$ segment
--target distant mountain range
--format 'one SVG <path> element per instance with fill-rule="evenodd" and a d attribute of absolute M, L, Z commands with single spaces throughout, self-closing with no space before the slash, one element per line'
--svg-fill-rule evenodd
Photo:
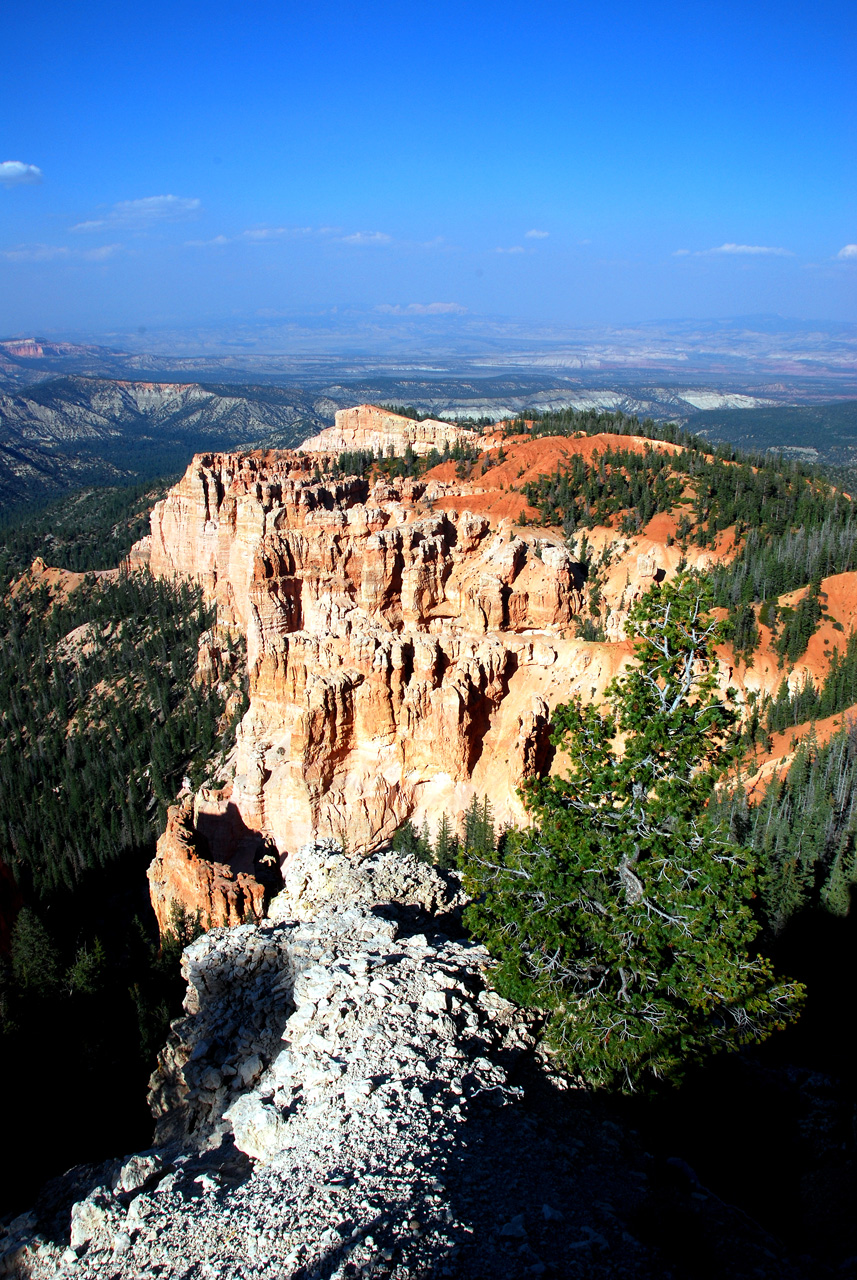
<path fill-rule="evenodd" d="M 72 375 L 35 382 L 0 394 L 0 509 L 31 502 L 65 489 L 94 484 L 126 483 L 181 472 L 194 452 L 231 449 L 240 446 L 290 447 L 332 423 L 336 409 L 357 403 L 413 403 L 425 411 L 453 418 L 506 418 L 529 412 L 571 407 L 616 410 L 645 417 L 684 419 L 701 406 L 753 405 L 771 400 L 699 389 L 680 392 L 663 388 L 636 388 L 636 394 L 608 389 L 583 390 L 543 378 L 432 379 L 367 379 L 328 386 L 312 392 L 295 387 L 244 384 L 228 385 L 98 378 Z M 43 355 L 23 355 L 22 359 L 67 359 L 64 348 L 56 355 L 39 343 Z M 19 344 L 29 353 L 36 344 Z"/>
<path fill-rule="evenodd" d="M 227 351 L 209 333 L 203 355 L 138 351 L 25 337 L 0 341 L 0 511 L 83 485 L 133 482 L 182 471 L 194 451 L 233 449 L 238 445 L 291 446 L 331 424 L 336 409 L 359 403 L 404 404 L 443 418 L 502 418 L 569 407 L 615 411 L 683 423 L 704 436 L 754 449 L 784 449 L 810 461 L 849 466 L 857 456 L 857 326 L 805 326 L 770 316 L 702 325 L 682 322 L 582 333 L 561 341 L 548 333 L 525 340 L 513 326 L 505 339 L 481 337 L 481 350 L 418 361 L 405 353 L 403 333 L 384 357 L 303 354 L 293 328 L 288 335 L 298 354 L 284 355 L 268 350 Z M 257 330 L 257 348 L 271 347 L 279 329 Z M 440 341 L 434 330 L 423 334 L 429 346 Z M 374 317 L 372 326 L 390 325 L 390 317 Z M 162 336 L 161 345 L 174 351 L 177 343 Z M 778 377 L 761 375 L 762 366 L 777 370 Z"/>
<path fill-rule="evenodd" d="M 307 397 L 273 387 L 236 389 L 177 383 L 158 383 L 67 377 L 36 384 L 13 394 L 0 395 L 0 508 L 12 507 L 87 484 L 122 483 L 182 471 L 193 452 L 230 449 L 240 444 L 289 447 L 328 424 L 329 417 L 320 417 Z"/>

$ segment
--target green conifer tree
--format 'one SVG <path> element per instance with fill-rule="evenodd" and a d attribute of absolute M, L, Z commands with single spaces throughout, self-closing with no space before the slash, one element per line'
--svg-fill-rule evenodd
<path fill-rule="evenodd" d="M 797 984 L 776 980 L 769 962 L 752 947 L 759 928 L 751 907 L 757 880 L 751 854 L 706 814 L 715 776 L 731 761 L 734 714 L 720 695 L 714 675 L 713 647 L 722 637 L 722 627 L 709 619 L 710 587 L 687 575 L 646 595 L 630 616 L 637 663 L 609 687 L 607 710 L 571 702 L 554 714 L 554 739 L 572 762 L 565 777 L 538 780 L 524 793 L 535 825 L 505 840 L 502 853 L 481 856 L 466 848 L 465 883 L 473 899 L 465 919 L 498 959 L 495 981 L 503 995 L 550 1011 L 548 1036 L 564 1063 L 592 1084 L 632 1089 L 655 1078 L 678 1078 L 688 1063 L 716 1050 L 763 1038 L 796 1016 L 803 993 Z"/>
<path fill-rule="evenodd" d="M 83 946 L 78 949 L 73 965 L 69 969 L 67 975 L 67 985 L 71 993 L 86 995 L 94 995 L 104 988 L 107 978 L 107 960 L 103 945 L 97 937 L 92 946 Z"/>
<path fill-rule="evenodd" d="M 451 869 L 457 865 L 459 842 L 457 837 L 446 813 L 443 813 L 438 827 L 434 849 L 434 862 L 440 869 L 447 870 Z"/>
<path fill-rule="evenodd" d="M 20 989 L 37 996 L 46 997 L 56 993 L 60 976 L 60 958 L 59 953 L 47 930 L 38 917 L 31 909 L 24 907 L 19 914 L 12 932 L 11 943 L 11 960 L 13 977 Z"/>
<path fill-rule="evenodd" d="M 829 875 L 821 891 L 820 897 L 823 904 L 830 913 L 842 917 L 847 916 L 850 909 L 852 892 L 857 884 L 857 848 L 855 848 L 855 832 L 851 829 L 843 839 L 835 858 Z"/>

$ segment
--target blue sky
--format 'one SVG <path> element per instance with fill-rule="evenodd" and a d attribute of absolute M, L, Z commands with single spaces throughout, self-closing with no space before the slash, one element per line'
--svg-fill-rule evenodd
<path fill-rule="evenodd" d="M 254 3 L 32 3 L 7 6 L 0 23 L 6 53 L 0 89 L 0 332 L 97 333 L 138 326 L 218 324 L 317 313 L 506 316 L 527 324 L 582 326 L 670 317 L 700 318 L 767 312 L 805 318 L 857 321 L 857 244 L 855 66 L 857 7 L 852 3 L 681 3 L 468 2 Z"/>

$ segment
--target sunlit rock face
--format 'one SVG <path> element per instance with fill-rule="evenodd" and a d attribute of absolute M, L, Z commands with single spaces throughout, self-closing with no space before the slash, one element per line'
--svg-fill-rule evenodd
<path fill-rule="evenodd" d="M 344 451 L 368 450 L 383 457 L 404 456 L 408 446 L 416 455 L 427 455 L 433 448 L 442 453 L 445 445 L 453 446 L 457 441 L 474 438 L 474 433 L 447 422 L 429 419 L 418 421 L 368 404 L 336 411 L 335 425 L 306 440 L 301 446 L 302 451 L 340 453 Z"/>
<path fill-rule="evenodd" d="M 174 903 L 183 908 L 189 918 L 206 928 L 258 922 L 265 917 L 268 900 L 281 884 L 277 861 L 265 844 L 263 837 L 245 826 L 235 805 L 224 794 L 203 789 L 192 799 L 188 798 L 168 810 L 166 829 L 158 841 L 156 854 L 148 870 L 151 900 L 161 933 L 177 924 L 173 917 Z"/>
<path fill-rule="evenodd" d="M 246 631 L 251 704 L 240 728 L 232 802 L 245 826 L 272 840 L 282 858 L 314 837 L 334 836 L 364 850 L 379 846 L 406 817 L 434 829 L 444 812 L 455 822 L 475 793 L 490 797 L 498 822 L 524 818 L 516 789 L 549 758 L 548 724 L 552 707 L 576 691 L 599 694 L 628 656 L 627 645 L 593 645 L 571 637 L 583 597 L 585 575 L 561 542 L 516 535 L 511 522 L 466 509 L 469 485 L 431 480 L 370 481 L 355 477 L 321 483 L 313 454 L 285 453 L 273 455 L 200 455 L 153 514 L 150 559 L 153 573 L 194 578 L 218 604 L 220 620 Z"/>

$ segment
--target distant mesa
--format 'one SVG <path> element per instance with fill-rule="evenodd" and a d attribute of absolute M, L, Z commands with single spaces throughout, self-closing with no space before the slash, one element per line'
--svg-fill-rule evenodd
<path fill-rule="evenodd" d="M 44 356 L 44 347 L 33 339 L 23 339 L 16 341 L 5 341 L 0 344 L 0 349 L 8 355 L 20 358 L 40 358 Z"/>
<path fill-rule="evenodd" d="M 91 344 L 86 345 L 77 343 L 44 341 L 31 338 L 19 338 L 0 341 L 0 354 L 19 359 L 43 359 L 47 357 L 56 357 L 71 358 L 78 356 L 89 355 L 102 349 Z"/>
<path fill-rule="evenodd" d="M 336 411 L 335 425 L 305 440 L 299 449 L 304 452 L 332 453 L 369 451 L 382 457 L 402 456 L 409 445 L 415 455 L 424 456 L 436 448 L 440 453 L 447 444 L 451 449 L 459 441 L 473 438 L 473 432 L 450 423 L 431 419 L 418 421 L 371 404 L 361 405 Z"/>

